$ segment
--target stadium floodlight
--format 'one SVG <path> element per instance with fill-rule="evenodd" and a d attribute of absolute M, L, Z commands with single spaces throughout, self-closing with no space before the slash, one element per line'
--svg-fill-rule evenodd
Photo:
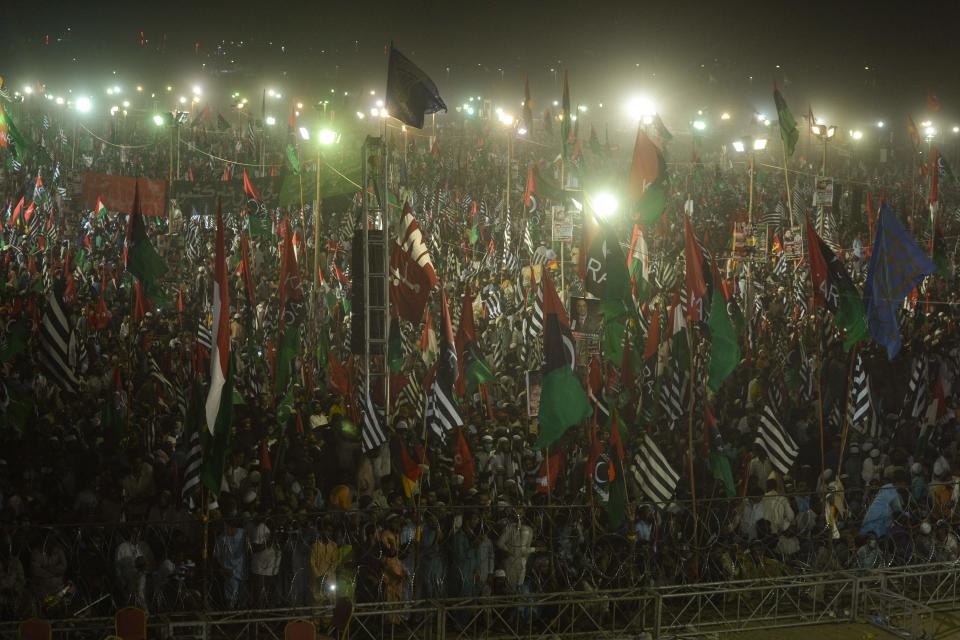
<path fill-rule="evenodd" d="M 164 122 L 164 119 L 162 115 L 158 114 L 157 114 L 152 117 L 153 121 L 156 126 L 163 126 Z"/>
<path fill-rule="evenodd" d="M 81 96 L 76 101 L 75 106 L 77 111 L 82 113 L 86 113 L 92 110 L 92 102 L 89 97 Z"/>
<path fill-rule="evenodd" d="M 299 133 L 302 139 L 306 141 L 310 140 L 310 135 L 308 129 L 304 127 L 299 127 Z"/>
<path fill-rule="evenodd" d="M 192 88 L 193 95 L 196 96 L 201 96 L 202 94 L 202 88 L 198 85 L 194 85 Z"/>
<path fill-rule="evenodd" d="M 704 131 L 707 127 L 706 123 L 704 121 L 700 120 L 695 120 L 693 123 L 693 128 L 699 131 Z"/>
<path fill-rule="evenodd" d="M 924 128 L 924 133 L 926 137 L 931 138 L 935 136 L 936 134 L 936 129 L 932 126 L 928 126 Z"/>
<path fill-rule="evenodd" d="M 628 113 L 633 120 L 642 121 L 646 122 L 647 117 L 652 123 L 652 116 L 657 113 L 656 107 L 651 99 L 645 96 L 635 96 L 628 101 L 627 106 Z"/>
<path fill-rule="evenodd" d="M 357 111 L 356 114 L 358 119 L 364 119 L 365 115 L 363 112 L 359 111 Z"/>
<path fill-rule="evenodd" d="M 877 122 L 876 125 L 879 128 L 884 128 L 885 124 L 886 123 L 882 120 L 881 120 Z"/>
<path fill-rule="evenodd" d="M 265 120 L 267 126 L 274 126 L 276 123 L 276 118 L 273 116 L 267 116 Z"/>
<path fill-rule="evenodd" d="M 745 146 L 743 142 L 744 141 L 738 140 L 732 142 L 732 144 L 736 152 L 741 153 L 743 153 L 745 149 Z"/>
<path fill-rule="evenodd" d="M 724 121 L 726 121 L 730 120 L 731 117 L 729 113 L 725 112 L 721 115 L 720 119 Z"/>
<path fill-rule="evenodd" d="M 960 126 L 954 126 L 952 129 L 953 133 L 957 134 L 960 133 Z"/>
<path fill-rule="evenodd" d="M 332 144 L 336 142 L 338 137 L 336 132 L 332 130 L 328 129 L 322 129 L 318 134 L 318 140 L 321 145 L 328 145 Z"/>
<path fill-rule="evenodd" d="M 591 204 L 594 214 L 600 219 L 604 220 L 608 219 L 614 215 L 618 209 L 619 203 L 616 197 L 610 193 L 605 191 L 597 194 L 593 197 Z"/>
<path fill-rule="evenodd" d="M 767 145 L 767 140 L 764 138 L 758 138 L 753 141 L 752 147 L 754 151 L 761 151 L 765 149 Z"/>
<path fill-rule="evenodd" d="M 528 132 L 527 128 L 523 126 L 518 127 L 518 134 L 521 135 L 526 135 Z"/>
<path fill-rule="evenodd" d="M 861 140 L 863 136 L 863 135 L 862 131 L 858 130 L 853 130 L 850 135 L 853 140 Z"/>

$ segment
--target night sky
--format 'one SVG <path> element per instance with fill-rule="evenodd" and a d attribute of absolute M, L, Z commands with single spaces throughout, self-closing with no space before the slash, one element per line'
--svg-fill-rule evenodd
<path fill-rule="evenodd" d="M 559 75 L 550 69 L 569 68 L 573 101 L 618 103 L 635 92 L 652 93 L 664 112 L 698 108 L 771 110 L 771 83 L 778 81 L 797 115 L 805 114 L 807 104 L 837 120 L 857 125 L 878 119 L 903 120 L 908 110 L 917 118 L 925 117 L 927 88 L 933 88 L 944 106 L 941 119 L 960 118 L 960 37 L 960 9 L 956 3 L 857 3 L 527 2 L 353 2 L 259 3 L 70 2 L 56 0 L 37 5 L 23 2 L 6 9 L 0 25 L 0 72 L 10 77 L 42 77 L 48 82 L 94 82 L 117 70 L 119 78 L 144 75 L 159 82 L 218 75 L 232 82 L 256 85 L 281 79 L 301 91 L 332 87 L 382 87 L 385 65 L 383 47 L 391 38 L 434 78 L 451 104 L 476 91 L 503 100 L 521 97 L 523 73 L 528 71 L 538 106 L 559 96 Z M 222 55 L 216 56 L 216 45 L 224 40 Z M 137 43 L 142 29 L 148 44 Z M 51 35 L 51 45 L 43 46 L 44 35 Z"/>

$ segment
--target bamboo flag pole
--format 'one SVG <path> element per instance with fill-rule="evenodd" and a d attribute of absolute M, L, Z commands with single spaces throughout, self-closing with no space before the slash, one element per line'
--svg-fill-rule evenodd
<path fill-rule="evenodd" d="M 855 345 L 852 351 L 849 365 L 848 365 L 847 388 L 843 426 L 840 441 L 840 447 L 837 465 L 836 476 L 839 477 L 841 473 L 843 459 L 846 447 L 847 438 L 850 425 L 850 394 L 854 365 L 858 356 L 858 345 Z"/>
<path fill-rule="evenodd" d="M 693 517 L 693 542 L 695 566 L 699 574 L 699 547 L 698 542 L 699 532 L 694 464 L 693 429 L 695 396 L 693 380 L 695 379 L 694 336 L 691 322 L 687 321 L 687 328 L 690 380 L 690 397 L 688 403 L 688 448 L 687 452 L 689 477 Z M 681 309 L 677 308 L 675 313 L 682 313 Z"/>

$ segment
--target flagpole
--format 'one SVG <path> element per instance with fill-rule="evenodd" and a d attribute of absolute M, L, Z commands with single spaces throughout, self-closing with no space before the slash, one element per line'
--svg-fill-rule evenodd
<path fill-rule="evenodd" d="M 817 333 L 817 398 L 819 425 L 819 437 L 821 469 L 821 478 L 825 468 L 825 438 L 822 391 L 822 366 L 823 362 L 822 347 L 822 330 L 820 324 L 820 314 L 815 306 L 814 308 L 815 318 L 815 329 Z"/>
<path fill-rule="evenodd" d="M 694 463 L 693 431 L 695 396 L 693 379 L 695 379 L 695 364 L 694 353 L 695 347 L 693 330 L 691 321 L 687 323 L 690 381 L 690 397 L 688 403 L 688 451 L 687 449 L 690 488 L 693 516 L 693 537 L 694 559 L 697 577 L 699 573 L 699 547 L 698 543 L 699 533 Z M 677 308 L 675 313 L 681 313 L 681 309 Z M 715 291 L 714 295 L 720 292 Z"/>
<path fill-rule="evenodd" d="M 840 443 L 840 447 L 837 464 L 836 476 L 839 478 L 842 468 L 843 456 L 844 456 L 848 432 L 851 423 L 850 416 L 850 393 L 854 366 L 857 357 L 859 345 L 854 345 L 851 355 L 850 362 L 848 367 L 847 388 L 847 393 L 844 416 L 844 425 L 841 434 Z"/>

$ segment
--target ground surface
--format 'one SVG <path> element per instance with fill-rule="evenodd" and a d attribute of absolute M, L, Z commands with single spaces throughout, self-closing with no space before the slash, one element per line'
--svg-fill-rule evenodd
<path fill-rule="evenodd" d="M 755 631 L 721 635 L 721 640 L 891 640 L 903 638 L 868 624 L 837 624 L 764 631 Z M 935 616 L 935 635 L 933 640 L 960 640 L 960 612 L 948 613 L 938 612 Z"/>

